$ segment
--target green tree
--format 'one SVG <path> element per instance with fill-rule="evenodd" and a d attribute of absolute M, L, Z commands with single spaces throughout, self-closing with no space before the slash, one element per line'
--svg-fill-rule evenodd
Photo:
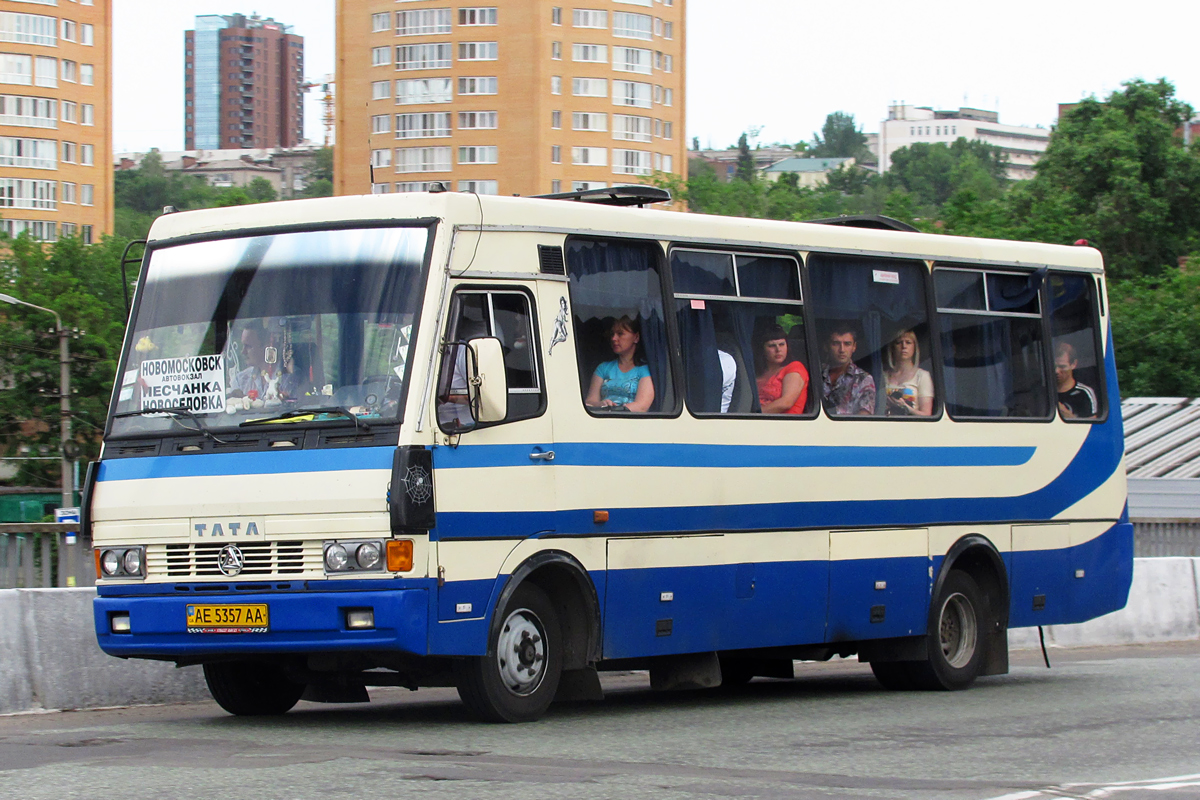
<path fill-rule="evenodd" d="M 838 111 L 828 115 L 822 129 L 822 134 L 814 134 L 811 145 L 806 154 L 811 157 L 852 157 L 862 161 L 870 155 L 866 145 L 866 137 L 855 123 L 853 115 Z"/>
<path fill-rule="evenodd" d="M 278 199 L 277 193 L 270 181 L 262 177 L 255 177 L 245 186 L 245 194 L 251 203 L 273 202 Z"/>
<path fill-rule="evenodd" d="M 214 197 L 214 191 L 201 176 L 165 170 L 159 150 L 154 149 L 144 156 L 140 164 L 134 169 L 117 171 L 114 176 L 114 203 L 117 208 L 126 208 L 142 214 L 159 214 L 165 206 L 169 205 L 181 210 L 209 207 Z"/>
<path fill-rule="evenodd" d="M 977 199 L 990 199 L 1000 196 L 1007 183 L 1006 175 L 1007 161 L 999 147 L 961 137 L 950 145 L 943 143 L 917 143 L 894 151 L 885 179 L 889 187 L 903 190 L 913 195 L 915 202 L 928 207 L 939 207 L 948 202 L 953 194 L 961 189 L 969 189 Z"/>
<path fill-rule="evenodd" d="M 1195 149 L 1186 151 L 1177 132 L 1193 112 L 1190 106 L 1176 99 L 1174 86 L 1163 79 L 1153 83 L 1133 79 L 1103 103 L 1093 98 L 1083 101 L 1060 120 L 1025 196 L 1014 198 L 1020 210 L 1036 210 L 1036 205 L 1064 216 L 1047 226 L 1054 231 L 1072 231 L 1056 241 L 1087 237 L 1105 254 L 1110 274 L 1119 277 L 1155 274 L 1176 263 L 1178 258 L 1196 249 L 1200 232 L 1200 160 Z"/>
<path fill-rule="evenodd" d="M 758 174 L 757 167 L 749 146 L 747 134 L 743 133 L 740 137 L 737 144 L 738 155 L 735 176 L 739 180 L 745 182 L 751 182 L 755 180 Z"/>
<path fill-rule="evenodd" d="M 862 195 L 869 188 L 880 181 L 879 175 L 874 172 L 860 168 L 856 165 L 847 166 L 844 162 L 835 170 L 829 173 L 828 180 L 829 187 L 846 195 Z"/>
<path fill-rule="evenodd" d="M 0 260 L 0 279 L 6 284 L 5 293 L 60 313 L 65 326 L 78 330 L 70 343 L 72 392 L 73 432 L 85 458 L 96 457 L 124 332 L 125 310 L 118 262 L 126 242 L 118 237 L 104 237 L 101 242 L 86 247 L 77 237 L 66 237 L 49 246 L 23 235 L 3 242 L 6 253 Z M 53 320 L 48 314 L 20 306 L 0 305 L 0 372 L 11 385 L 8 391 L 0 392 L 0 449 L 10 456 L 20 452 L 22 445 L 54 456 L 59 452 L 58 405 L 59 372 L 58 349 Z M 14 480 L 16 484 L 51 486 L 58 482 L 58 465 L 50 461 L 26 461 Z"/>
<path fill-rule="evenodd" d="M 333 195 L 333 179 L 334 175 L 333 158 L 333 148 L 324 147 L 315 152 L 312 166 L 305 172 L 306 187 L 300 192 L 299 197 L 328 197 Z"/>
<path fill-rule="evenodd" d="M 1119 383 L 1123 396 L 1179 396 L 1192 397 L 1200 395 L 1200 306 L 1200 274 L 1173 271 L 1152 277 L 1147 276 L 1110 282 L 1108 289 Z"/>
<path fill-rule="evenodd" d="M 114 229 L 118 237 L 129 239 L 145 239 L 155 217 L 162 213 L 164 207 L 171 206 L 179 210 L 186 210 L 210 207 L 216 200 L 217 192 L 200 176 L 165 170 L 159 150 L 153 149 L 143 157 L 137 168 L 116 171 L 114 175 Z"/>
<path fill-rule="evenodd" d="M 218 208 L 253 204 L 254 201 L 251 199 L 246 190 L 241 187 L 230 187 L 225 189 L 218 197 L 214 207 Z"/>

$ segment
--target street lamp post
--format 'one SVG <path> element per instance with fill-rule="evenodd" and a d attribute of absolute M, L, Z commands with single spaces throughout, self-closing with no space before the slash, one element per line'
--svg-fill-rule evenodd
<path fill-rule="evenodd" d="M 72 466 L 67 454 L 68 444 L 71 440 L 69 352 L 68 343 L 69 331 L 63 327 L 60 315 L 52 310 L 23 301 L 6 294 L 0 293 L 0 302 L 28 307 L 55 315 L 59 345 L 60 377 L 60 405 L 61 467 L 61 502 L 63 508 L 72 507 L 74 498 L 72 474 Z"/>

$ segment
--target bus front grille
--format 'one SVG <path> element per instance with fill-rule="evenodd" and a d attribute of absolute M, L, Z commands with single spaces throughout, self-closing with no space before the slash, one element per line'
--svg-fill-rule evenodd
<path fill-rule="evenodd" d="M 170 544 L 149 548 L 147 555 L 148 577 L 186 578 L 191 577 L 228 577 L 218 568 L 218 555 L 227 542 Z M 263 541 L 250 543 L 242 542 L 236 543 L 244 558 L 243 568 L 236 577 L 295 575 L 305 572 L 305 541 Z M 314 542 L 318 563 L 320 558 L 320 542 Z"/>

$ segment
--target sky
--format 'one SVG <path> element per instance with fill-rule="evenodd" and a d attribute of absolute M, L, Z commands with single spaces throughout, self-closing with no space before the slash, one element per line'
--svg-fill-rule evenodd
<path fill-rule="evenodd" d="M 294 28 L 292 32 L 305 38 L 305 77 L 316 83 L 334 71 L 334 0 L 225 0 L 226 5 L 194 0 L 113 0 L 113 143 L 115 152 L 144 152 L 155 146 L 163 151 L 183 150 L 184 31 L 194 29 L 195 15 L 245 13 L 271 17 Z M 319 88 L 308 92 L 305 102 L 305 136 L 319 143 L 323 137 Z"/>
<path fill-rule="evenodd" d="M 961 0 L 861 0 L 849 6 L 798 0 L 676 0 L 687 6 L 687 138 L 698 137 L 702 146 L 724 147 L 735 142 L 741 132 L 758 127 L 760 144 L 810 139 L 831 111 L 851 113 L 865 132 L 875 132 L 893 102 L 952 109 L 963 105 L 999 111 L 1001 123 L 1050 127 L 1057 117 L 1057 104 L 1092 95 L 1103 97 L 1131 78 L 1172 80 L 1180 98 L 1200 108 L 1200 69 L 1191 36 L 1200 24 L 1200 5 L 1191 0 L 1119 0 L 968 3 Z M 179 150 L 183 145 L 183 31 L 193 27 L 195 14 L 258 13 L 294 26 L 294 33 L 305 37 L 306 77 L 316 81 L 334 71 L 334 0 L 255 0 L 222 6 L 196 0 L 114 0 L 114 146 L 116 151 Z M 320 93 L 314 89 L 305 102 L 305 131 L 314 142 L 322 140 Z"/>

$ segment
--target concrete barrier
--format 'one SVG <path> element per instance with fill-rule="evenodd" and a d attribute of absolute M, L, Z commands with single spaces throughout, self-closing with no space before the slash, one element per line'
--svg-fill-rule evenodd
<path fill-rule="evenodd" d="M 0 713 L 45 709 L 74 709 L 186 701 L 209 697 L 199 667 L 177 669 L 170 663 L 119 659 L 106 655 L 97 647 L 91 607 L 96 590 L 89 588 L 72 589 L 30 589 L 0 590 Z"/>
<path fill-rule="evenodd" d="M 71 589 L 0 589 L 0 714 L 43 709 L 73 709 L 176 702 L 208 698 L 200 667 L 177 669 L 169 663 L 117 659 L 104 654 L 96 645 L 91 606 L 95 591 L 91 588 Z M 1200 639 L 1200 558 L 1136 558 L 1129 602 L 1124 610 L 1078 625 L 1048 626 L 1045 630 L 1048 647 L 1098 646 Z M 1038 647 L 1037 629 L 1018 629 L 1008 634 L 1011 648 Z"/>
<path fill-rule="evenodd" d="M 25 637 L 25 631 L 20 610 L 20 599 L 17 590 L 0 590 L 0 713 L 24 710 L 32 708 L 32 695 L 31 674 Z"/>

